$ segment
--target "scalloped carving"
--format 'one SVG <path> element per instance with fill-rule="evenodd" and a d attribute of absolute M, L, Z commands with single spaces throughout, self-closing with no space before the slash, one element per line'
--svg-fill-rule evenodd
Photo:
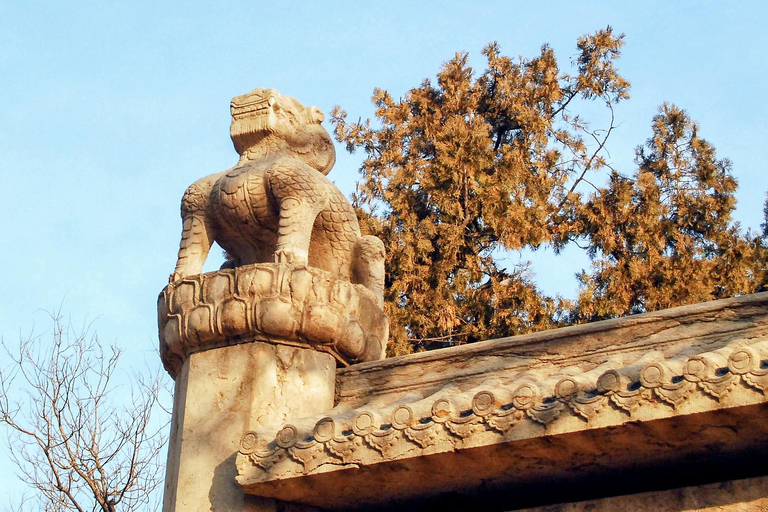
<path fill-rule="evenodd" d="M 512 435 L 526 424 L 534 424 L 546 429 L 567 416 L 592 421 L 606 410 L 619 410 L 631 418 L 643 405 L 664 404 L 676 409 L 694 396 L 722 400 L 738 387 L 750 393 L 763 393 L 768 387 L 768 368 L 763 368 L 763 357 L 768 354 L 768 344 L 760 342 L 750 347 L 741 347 L 646 364 L 606 369 L 602 367 L 580 375 L 553 375 L 539 382 L 531 382 L 530 374 L 505 384 L 485 385 L 474 392 L 443 389 L 432 395 L 431 407 L 421 397 L 418 404 L 401 403 L 387 413 L 363 407 L 352 418 L 347 412 L 344 416 L 318 418 L 312 433 L 294 431 L 293 425 L 286 425 L 277 436 L 276 442 L 289 448 L 254 451 L 255 433 L 245 433 L 238 461 L 250 460 L 251 464 L 262 469 L 265 479 L 277 457 L 277 452 L 287 451 L 292 459 L 301 464 L 293 472 L 306 473 L 316 466 L 323 450 L 346 463 L 367 464 L 412 455 L 414 449 L 421 452 L 437 445 L 450 446 L 459 449 L 475 436 L 493 434 L 495 439 Z M 312 439 L 304 444 L 293 441 L 307 436 Z M 741 373 L 730 372 L 732 365 Z"/>
<path fill-rule="evenodd" d="M 388 323 L 383 310 L 373 293 L 362 285 L 344 281 L 321 269 L 277 263 L 262 263 L 193 276 L 170 283 L 159 296 L 158 313 L 161 353 L 165 367 L 174 376 L 184 361 L 191 353 L 211 348 L 258 340 L 297 346 L 305 346 L 331 353 L 341 365 L 383 358 L 388 336 Z"/>

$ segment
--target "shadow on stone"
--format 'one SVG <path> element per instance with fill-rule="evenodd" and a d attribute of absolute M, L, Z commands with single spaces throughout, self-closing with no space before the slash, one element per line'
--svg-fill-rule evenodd
<path fill-rule="evenodd" d="M 274 499 L 245 495 L 235 479 L 237 473 L 235 464 L 236 454 L 234 453 L 215 468 L 211 488 L 208 494 L 212 512 L 256 512 L 279 511 Z"/>

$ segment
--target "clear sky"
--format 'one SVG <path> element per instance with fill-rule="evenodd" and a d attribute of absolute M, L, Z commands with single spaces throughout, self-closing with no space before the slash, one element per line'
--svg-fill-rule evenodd
<path fill-rule="evenodd" d="M 101 339 L 126 348 L 126 365 L 157 365 L 156 298 L 174 267 L 180 231 L 179 201 L 186 187 L 199 177 L 226 169 L 238 161 L 228 135 L 230 98 L 259 86 L 272 87 L 327 112 L 338 103 L 355 119 L 374 115 L 370 99 L 374 86 L 389 90 L 396 98 L 431 76 L 457 51 L 467 51 L 478 70 L 483 68 L 482 47 L 497 40 L 504 55 L 532 57 L 548 42 L 567 70 L 579 36 L 610 25 L 627 36 L 619 69 L 632 84 L 631 99 L 617 108 L 618 129 L 609 144 L 613 166 L 626 173 L 633 172 L 633 149 L 650 137 L 650 120 L 663 100 L 686 108 L 721 157 L 730 157 L 740 187 L 736 217 L 745 227 L 759 228 L 768 181 L 764 171 L 767 107 L 763 89 L 768 80 L 767 1 L 598 2 L 594 1 L 503 2 L 431 1 L 348 2 L 120 1 L 0 1 L 0 270 L 0 336 L 13 343 L 34 324 L 39 333 L 49 328 L 44 311 L 61 308 L 78 322 L 93 318 Z M 523 256 L 533 259 L 539 282 L 546 292 L 572 296 L 575 289 L 574 273 L 589 262 L 574 250 L 556 259 L 545 250 Z M 330 176 L 346 194 L 352 192 L 362 154 L 347 156 L 338 145 L 338 161 Z M 7 466 L 0 468 L 0 509 L 7 501 Z M 214 269 L 220 257 L 205 268 Z"/>

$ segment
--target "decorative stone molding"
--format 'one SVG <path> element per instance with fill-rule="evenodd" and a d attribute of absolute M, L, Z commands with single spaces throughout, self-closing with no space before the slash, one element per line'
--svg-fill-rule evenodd
<path fill-rule="evenodd" d="M 465 390 L 447 387 L 427 397 L 416 394 L 396 402 L 377 407 L 375 403 L 348 411 L 332 412 L 317 420 L 309 419 L 286 425 L 273 437 L 265 432 L 247 432 L 242 438 L 237 462 L 241 484 L 246 485 L 270 479 L 312 474 L 325 465 L 367 465 L 427 455 L 436 451 L 457 450 L 479 444 L 496 443 L 526 435 L 536 426 L 550 430 L 567 418 L 577 418 L 584 422 L 583 429 L 598 422 L 601 415 L 617 410 L 628 421 L 674 414 L 689 402 L 700 399 L 723 403 L 738 388 L 739 401 L 762 401 L 768 389 L 768 338 L 761 338 L 710 352 L 664 359 L 657 354 L 648 354 L 628 364 L 607 363 L 587 372 L 563 371 L 547 376 L 529 372 L 509 378 L 500 374 L 478 386 Z"/>
<path fill-rule="evenodd" d="M 251 429 L 241 437 L 237 460 L 238 482 L 246 493 L 334 509 L 405 508 L 449 496 L 470 499 L 477 507 L 503 510 L 599 495 L 603 483 L 623 492 L 640 492 L 666 485 L 690 485 L 695 481 L 679 479 L 706 472 L 712 479 L 761 474 L 768 451 L 768 393 L 768 294 L 763 293 L 601 322 L 359 364 L 336 370 L 336 407 L 313 416 L 294 416 L 281 425 Z"/>
<path fill-rule="evenodd" d="M 341 365 L 383 358 L 388 335 L 388 321 L 374 294 L 366 287 L 335 276 L 329 272 L 316 268 L 275 263 L 261 263 L 187 277 L 170 283 L 161 293 L 158 300 L 158 315 L 161 357 L 167 370 L 175 376 L 185 359 L 192 353 L 212 348 L 254 341 L 258 341 L 312 348 L 331 353 Z"/>

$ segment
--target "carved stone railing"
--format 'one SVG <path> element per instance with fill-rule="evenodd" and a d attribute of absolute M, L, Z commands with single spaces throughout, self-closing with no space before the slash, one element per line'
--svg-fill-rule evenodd
<path fill-rule="evenodd" d="M 659 353 L 651 352 L 639 360 L 625 365 L 611 361 L 590 371 L 557 373 L 547 376 L 531 372 L 511 377 L 495 374 L 487 381 L 466 391 L 450 385 L 427 397 L 414 394 L 407 400 L 378 407 L 374 404 L 357 408 L 352 416 L 347 411 L 325 415 L 313 424 L 285 425 L 270 443 L 260 443 L 259 432 L 247 432 L 241 441 L 239 465 L 253 480 L 268 479 L 269 472 L 281 473 L 281 477 L 310 474 L 330 459 L 337 459 L 339 464 L 369 464 L 413 457 L 443 449 L 456 450 L 467 447 L 467 441 L 484 437 L 486 442 L 500 442 L 520 431 L 528 432 L 537 425 L 549 427 L 562 417 L 574 416 L 589 423 L 598 421 L 600 415 L 618 412 L 631 419 L 643 408 L 665 405 L 668 412 L 682 411 L 689 402 L 710 398 L 723 405 L 733 402 L 728 395 L 738 395 L 741 403 L 750 398 L 761 400 L 768 391 L 768 369 L 760 363 L 768 358 L 768 336 L 741 347 L 727 346 L 718 351 L 666 359 Z"/>

